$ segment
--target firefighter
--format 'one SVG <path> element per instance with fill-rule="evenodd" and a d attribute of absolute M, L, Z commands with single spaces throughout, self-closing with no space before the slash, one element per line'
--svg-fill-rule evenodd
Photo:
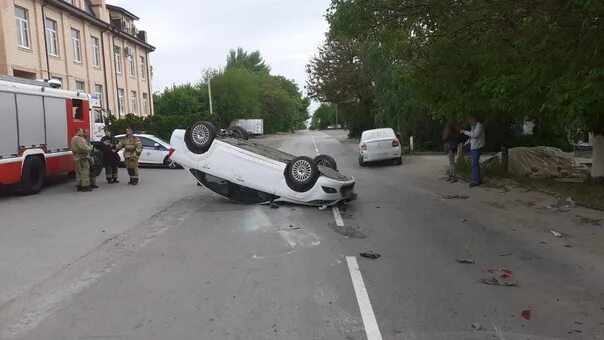
<path fill-rule="evenodd" d="M 124 162 L 130 177 L 128 184 L 137 185 L 139 180 L 138 173 L 138 163 L 139 157 L 142 152 L 142 144 L 139 138 L 134 136 L 131 128 L 126 128 L 126 135 L 124 139 L 118 143 L 114 152 L 118 152 L 119 150 L 124 149 Z"/>
<path fill-rule="evenodd" d="M 94 189 L 99 188 L 96 183 L 95 166 L 95 160 L 93 156 L 92 155 L 92 150 L 94 150 L 94 148 L 91 142 L 91 135 L 89 130 L 88 129 L 84 129 L 84 136 L 86 140 L 86 141 L 91 148 L 91 152 L 88 153 L 89 168 L 90 188 Z"/>
<path fill-rule="evenodd" d="M 92 190 L 90 180 L 90 169 L 89 154 L 92 150 L 92 146 L 87 141 L 84 136 L 85 132 L 82 128 L 79 128 L 71 141 L 71 150 L 72 150 L 75 167 L 76 177 L 76 183 L 77 191 L 87 192 Z"/>
<path fill-rule="evenodd" d="M 120 161 L 119 156 L 112 151 L 117 147 L 118 141 L 115 137 L 112 136 L 110 127 L 104 127 L 105 135 L 100 141 L 103 146 L 103 161 L 105 169 L 107 183 L 111 184 L 115 183 L 119 183 L 118 176 L 118 165 Z"/>

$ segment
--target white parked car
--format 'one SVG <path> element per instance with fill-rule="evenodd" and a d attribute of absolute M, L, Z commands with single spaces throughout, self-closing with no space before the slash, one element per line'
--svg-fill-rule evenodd
<path fill-rule="evenodd" d="M 135 132 L 134 136 L 140 138 L 142 145 L 142 152 L 139 158 L 139 164 L 150 165 L 164 165 L 169 168 L 174 169 L 179 167 L 179 165 L 168 157 L 169 151 L 171 147 L 169 143 L 156 136 L 148 134 L 136 134 Z M 118 153 L 120 157 L 120 161 L 123 162 L 124 158 L 123 154 L 125 150 L 121 149 Z M 121 141 L 126 135 L 122 134 L 114 137 Z"/>
<path fill-rule="evenodd" d="M 315 158 L 297 157 L 275 149 L 235 137 L 245 137 L 245 133 L 241 133 L 239 127 L 232 127 L 230 131 L 217 131 L 212 124 L 199 121 L 186 130 L 174 130 L 170 142 L 173 148 L 170 158 L 191 173 L 199 183 L 213 191 L 233 201 L 244 203 L 260 203 L 285 201 L 293 203 L 318 206 L 335 204 L 340 201 L 356 199 L 354 192 L 355 179 L 338 173 L 335 160 L 328 155 L 320 155 Z"/>
<path fill-rule="evenodd" d="M 363 167 L 369 162 L 392 160 L 396 162 L 396 164 L 402 164 L 401 151 L 400 142 L 392 128 L 382 128 L 380 129 L 367 130 L 362 133 L 359 145 L 359 165 Z"/>

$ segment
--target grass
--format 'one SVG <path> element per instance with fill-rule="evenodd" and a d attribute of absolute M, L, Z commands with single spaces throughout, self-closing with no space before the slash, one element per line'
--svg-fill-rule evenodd
<path fill-rule="evenodd" d="M 559 197 L 571 197 L 574 202 L 578 205 L 589 208 L 604 211 L 604 185 L 596 183 L 589 179 L 581 183 L 573 183 L 559 182 L 552 179 L 536 179 L 508 174 L 505 173 L 502 168 L 496 161 L 492 163 L 481 167 L 481 174 L 486 185 L 490 187 L 502 187 L 510 184 L 530 190 L 542 192 Z M 470 164 L 468 160 L 462 160 L 457 163 L 456 170 L 459 177 L 469 182 L 471 175 Z"/>

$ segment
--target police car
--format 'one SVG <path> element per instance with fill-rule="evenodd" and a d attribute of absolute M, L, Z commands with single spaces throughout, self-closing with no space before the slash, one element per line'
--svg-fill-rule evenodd
<path fill-rule="evenodd" d="M 179 168 L 179 165 L 168 157 L 169 151 L 171 147 L 169 143 L 156 136 L 148 134 L 139 134 L 135 133 L 134 136 L 140 138 L 142 145 L 142 152 L 139 158 L 139 164 L 150 165 L 163 165 L 171 169 Z M 124 155 L 123 157 L 124 150 L 120 150 L 118 153 L 120 157 L 120 161 L 124 163 Z M 125 136 L 125 134 L 115 136 L 120 142 Z"/>
<path fill-rule="evenodd" d="M 172 148 L 170 158 L 185 168 L 202 185 L 220 195 L 238 203 L 264 203 L 274 201 L 282 201 L 315 206 L 330 205 L 356 198 L 354 191 L 355 179 L 339 173 L 335 160 L 327 155 L 320 155 L 314 158 L 293 155 L 246 140 L 246 133 L 242 128 L 235 126 L 227 130 L 217 131 L 211 123 L 201 121 L 194 124 L 186 130 L 175 130 L 171 137 Z"/>

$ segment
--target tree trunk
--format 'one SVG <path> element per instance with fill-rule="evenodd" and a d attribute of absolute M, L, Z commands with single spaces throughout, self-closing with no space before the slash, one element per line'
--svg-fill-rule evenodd
<path fill-rule="evenodd" d="M 593 141 L 593 149 L 592 172 L 591 170 L 592 177 L 595 181 L 600 183 L 604 183 L 604 135 L 594 134 Z"/>

